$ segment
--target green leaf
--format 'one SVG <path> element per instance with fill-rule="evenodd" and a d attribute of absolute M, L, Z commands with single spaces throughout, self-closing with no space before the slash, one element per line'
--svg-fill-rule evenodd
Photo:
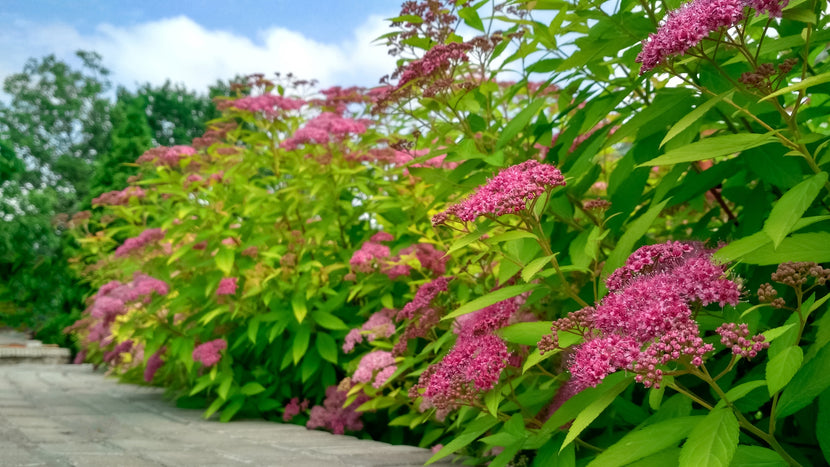
<path fill-rule="evenodd" d="M 244 403 L 244 397 L 237 397 L 239 398 L 234 398 L 222 412 L 220 416 L 220 422 L 224 423 L 230 421 L 235 414 L 243 407 Z"/>
<path fill-rule="evenodd" d="M 638 166 L 655 166 L 670 165 L 685 162 L 690 162 L 710 159 L 721 156 L 729 155 L 777 141 L 774 137 L 766 134 L 740 133 L 706 138 L 694 143 L 677 148 Z"/>
<path fill-rule="evenodd" d="M 527 371 L 533 366 L 555 355 L 561 351 L 560 349 L 547 352 L 542 356 L 538 348 L 534 348 L 528 356 L 523 366 L 523 373 Z M 565 331 L 559 331 L 558 334 L 560 347 L 564 349 L 581 342 L 582 338 L 581 336 Z"/>
<path fill-rule="evenodd" d="M 531 346 L 535 346 L 542 337 L 551 333 L 552 321 L 538 321 L 536 322 L 526 322 L 516 323 L 500 329 L 496 332 L 507 342 Z"/>
<path fill-rule="evenodd" d="M 830 391 L 826 390 L 819 396 L 817 416 L 816 417 L 816 436 L 826 461 L 830 464 Z"/>
<path fill-rule="evenodd" d="M 731 462 L 730 467 L 787 467 L 788 463 L 783 460 L 778 453 L 770 449 L 757 446 L 753 446 L 739 445 Z"/>
<path fill-rule="evenodd" d="M 250 341 L 254 344 L 256 344 L 256 338 L 259 330 L 260 320 L 255 317 L 248 323 L 247 331 L 247 335 Z"/>
<path fill-rule="evenodd" d="M 786 386 L 794 376 L 802 364 L 803 358 L 803 350 L 798 346 L 792 346 L 787 348 L 768 361 L 766 367 L 766 376 L 769 393 L 771 397 Z"/>
<path fill-rule="evenodd" d="M 769 245 L 772 241 L 768 234 L 764 230 L 751 235 L 731 242 L 727 245 L 715 252 L 713 256 L 715 260 L 723 263 L 737 261 L 746 255 Z"/>
<path fill-rule="evenodd" d="M 681 440 L 685 439 L 693 429 L 701 423 L 703 416 L 686 416 L 663 421 L 628 433 L 624 437 L 608 448 L 587 465 L 590 467 L 620 467 L 659 452 L 667 448 L 677 446 Z"/>
<path fill-rule="evenodd" d="M 471 7 L 465 7 L 458 10 L 458 16 L 469 26 L 482 32 L 486 32 L 482 21 L 476 9 Z"/>
<path fill-rule="evenodd" d="M 298 323 L 302 323 L 302 322 L 307 314 L 307 309 L 306 300 L 305 296 L 304 291 L 296 291 L 292 299 L 291 303 L 293 312 L 296 319 Z"/>
<path fill-rule="evenodd" d="M 324 311 L 316 310 L 312 311 L 311 315 L 315 323 L 324 328 L 331 330 L 344 330 L 349 328 L 339 317 Z"/>
<path fill-rule="evenodd" d="M 757 380 L 740 384 L 732 388 L 725 393 L 725 398 L 718 401 L 715 407 L 726 407 L 726 400 L 733 402 L 737 401 L 756 389 L 767 385 L 766 380 Z"/>
<path fill-rule="evenodd" d="M 791 323 L 774 328 L 766 331 L 762 333 L 765 338 L 765 342 L 770 342 L 785 334 L 786 333 L 795 326 L 795 323 Z"/>
<path fill-rule="evenodd" d="M 818 75 L 809 77 L 797 83 L 780 89 L 766 96 L 758 101 L 761 102 L 785 94 L 828 82 L 830 82 L 830 72 L 826 72 Z"/>
<path fill-rule="evenodd" d="M 501 149 L 513 140 L 519 133 L 527 128 L 530 121 L 547 103 L 544 99 L 539 99 L 534 101 L 517 114 L 513 119 L 509 121 L 502 131 L 496 145 L 496 149 Z"/>
<path fill-rule="evenodd" d="M 462 315 L 474 312 L 494 304 L 514 297 L 526 292 L 536 289 L 540 285 L 536 284 L 522 284 L 500 288 L 483 296 L 473 300 L 463 305 L 441 319 L 444 320 L 452 319 Z"/>
<path fill-rule="evenodd" d="M 775 203 L 763 229 L 773 241 L 776 250 L 785 237 L 792 231 L 793 227 L 814 201 L 828 179 L 828 172 L 822 172 L 803 181 L 788 191 Z"/>
<path fill-rule="evenodd" d="M 690 112 L 676 123 L 669 131 L 658 146 L 661 147 L 691 125 L 700 119 L 712 108 L 723 99 L 729 99 L 735 90 L 731 90 L 710 99 Z"/>
<path fill-rule="evenodd" d="M 450 247 L 447 252 L 447 256 L 448 255 L 478 240 L 483 235 L 489 231 L 489 222 L 482 225 L 473 232 L 467 234 L 455 241 Z"/>
<path fill-rule="evenodd" d="M 240 389 L 240 393 L 247 396 L 255 395 L 265 391 L 265 387 L 260 384 L 261 383 L 255 382 L 249 382 Z"/>
<path fill-rule="evenodd" d="M 316 334 L 315 342 L 318 352 L 323 359 L 336 364 L 338 359 L 338 350 L 337 345 L 333 337 L 326 333 L 321 332 Z"/>
<path fill-rule="evenodd" d="M 774 250 L 770 248 L 756 250 L 742 257 L 741 261 L 747 264 L 762 265 L 774 265 L 786 262 L 810 261 L 818 263 L 830 262 L 830 232 L 825 231 L 790 235 L 782 241 L 778 248 Z"/>
<path fill-rule="evenodd" d="M 626 377 L 603 392 L 582 410 L 579 413 L 573 421 L 563 444 L 563 448 L 569 444 L 584 430 L 612 403 L 615 398 L 633 382 L 633 377 Z"/>
<path fill-rule="evenodd" d="M 484 399 L 485 405 L 489 413 L 494 417 L 498 417 L 498 408 L 501 402 L 504 398 L 500 390 L 495 389 L 490 391 L 485 394 Z"/>
<path fill-rule="evenodd" d="M 233 373 L 223 373 L 222 379 L 220 384 L 217 390 L 217 393 L 223 400 L 227 400 L 233 381 Z"/>
<path fill-rule="evenodd" d="M 234 251 L 230 249 L 226 248 L 220 248 L 214 259 L 217 266 L 226 276 L 230 275 L 233 267 L 234 261 Z"/>
<path fill-rule="evenodd" d="M 698 424 L 689 435 L 688 439 L 682 448 L 680 458 L 680 467 L 690 467 L 729 466 L 738 445 L 739 429 L 739 423 L 731 408 L 723 407 L 715 407 Z"/>
<path fill-rule="evenodd" d="M 521 272 L 521 276 L 523 281 L 528 282 L 547 264 L 549 264 L 550 260 L 556 255 L 550 255 L 543 257 L 534 259 L 523 268 Z"/>
<path fill-rule="evenodd" d="M 423 19 L 417 15 L 403 15 L 392 18 L 388 18 L 386 21 L 393 22 L 399 22 L 403 23 L 403 22 L 415 24 L 419 24 L 423 23 Z"/>
<path fill-rule="evenodd" d="M 498 423 L 498 419 L 487 414 L 482 414 L 475 420 L 468 424 L 464 431 L 459 435 L 456 436 L 440 450 L 427 461 L 425 465 L 431 464 L 467 446 L 480 436 Z"/>
<path fill-rule="evenodd" d="M 816 356 L 801 367 L 781 394 L 778 405 L 777 417 L 783 418 L 796 412 L 810 404 L 813 400 L 830 387 L 830 371 L 826 371 L 830 366 L 830 346 L 825 346 Z"/>
<path fill-rule="evenodd" d="M 308 347 L 310 339 L 310 329 L 307 327 L 300 327 L 296 334 L 295 334 L 292 346 L 292 356 L 295 365 L 301 360 Z"/>

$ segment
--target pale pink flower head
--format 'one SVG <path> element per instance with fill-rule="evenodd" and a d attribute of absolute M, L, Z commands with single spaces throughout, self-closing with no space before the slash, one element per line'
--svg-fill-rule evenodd
<path fill-rule="evenodd" d="M 356 382 L 369 383 L 374 380 L 373 386 L 377 388 L 381 387 L 386 381 L 397 369 L 395 358 L 391 352 L 380 350 L 375 350 L 363 356 L 357 368 L 352 377 L 352 381 Z"/>
<path fill-rule="evenodd" d="M 260 114 L 268 118 L 273 118 L 282 115 L 285 111 L 298 110 L 304 106 L 306 102 L 300 99 L 290 98 L 273 94 L 263 94 L 256 96 L 248 96 L 231 101 L 229 106 L 237 109 L 254 113 Z"/>
<path fill-rule="evenodd" d="M 238 286 L 237 282 L 238 278 L 234 277 L 227 277 L 221 279 L 218 287 L 216 293 L 218 295 L 234 295 L 236 292 Z"/>
<path fill-rule="evenodd" d="M 166 347 L 162 347 L 149 358 L 146 364 L 144 374 L 144 378 L 145 382 L 149 383 L 153 381 L 154 376 L 157 371 L 163 364 L 162 356 L 166 353 Z"/>
<path fill-rule="evenodd" d="M 535 160 L 529 160 L 503 170 L 478 189 L 475 193 L 459 203 L 452 205 L 445 211 L 447 215 L 454 216 L 462 221 L 472 221 L 481 216 L 500 216 L 525 210 L 528 202 L 537 198 L 547 191 L 557 186 L 564 186 L 565 182 L 561 172 L 554 165 L 543 164 Z M 435 216 L 432 224 L 438 224 L 445 220 L 448 216 Z"/>
<path fill-rule="evenodd" d="M 227 348 L 227 342 L 223 339 L 219 338 L 202 344 L 196 347 L 192 354 L 193 361 L 200 362 L 206 367 L 211 367 L 217 364 L 221 358 L 221 352 Z"/>
<path fill-rule="evenodd" d="M 161 229 L 154 228 L 144 230 L 138 237 L 129 238 L 121 245 L 116 249 L 114 255 L 118 257 L 126 256 L 135 251 L 142 249 L 149 244 L 157 242 L 164 238 L 165 234 Z"/>

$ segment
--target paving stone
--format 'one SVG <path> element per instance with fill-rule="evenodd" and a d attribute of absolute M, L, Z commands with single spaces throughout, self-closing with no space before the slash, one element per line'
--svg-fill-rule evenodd
<path fill-rule="evenodd" d="M 25 466 L 143 467 L 236 466 L 338 467 L 413 467 L 422 465 L 431 455 L 428 450 L 406 446 L 397 446 L 319 431 L 309 431 L 302 427 L 259 420 L 243 420 L 226 423 L 202 419 L 200 410 L 181 409 L 164 399 L 162 389 L 119 384 L 87 365 L 0 365 L 0 467 Z"/>

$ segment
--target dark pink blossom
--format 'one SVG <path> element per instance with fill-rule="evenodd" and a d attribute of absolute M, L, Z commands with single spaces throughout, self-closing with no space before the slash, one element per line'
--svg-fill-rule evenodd
<path fill-rule="evenodd" d="M 152 163 L 157 166 L 164 166 L 173 167 L 178 166 L 179 162 L 186 157 L 196 154 L 196 149 L 190 146 L 180 145 L 169 147 L 161 146 L 148 150 L 138 158 L 136 162 L 140 164 L 145 163 Z"/>
<path fill-rule="evenodd" d="M 303 411 L 307 410 L 310 402 L 308 399 L 303 400 L 301 404 L 298 397 L 293 397 L 285 407 L 282 417 L 284 422 L 289 422 L 297 415 Z"/>
<path fill-rule="evenodd" d="M 122 205 L 128 205 L 129 199 L 134 197 L 140 199 L 145 197 L 146 193 L 141 187 L 130 186 L 119 191 L 119 190 L 107 192 L 97 197 L 92 200 L 92 205 L 96 206 L 105 205 L 113 206 Z"/>
<path fill-rule="evenodd" d="M 281 142 L 281 147 L 291 150 L 295 149 L 301 144 L 325 144 L 331 142 L 341 141 L 350 135 L 356 135 L 366 133 L 366 123 L 329 112 L 325 112 L 308 121 L 306 125 L 296 131 L 293 136 Z"/>
<path fill-rule="evenodd" d="M 401 70 L 398 84 L 396 89 L 400 89 L 410 82 L 426 78 L 430 78 L 434 77 L 440 73 L 449 69 L 452 65 L 469 61 L 468 52 L 472 49 L 472 45 L 465 43 L 458 43 L 454 42 L 447 44 L 440 44 L 436 45 L 424 54 L 422 58 L 410 62 Z"/>
<path fill-rule="evenodd" d="M 162 358 L 166 351 L 166 347 L 162 347 L 151 356 L 147 361 L 144 373 L 144 378 L 145 382 L 149 383 L 153 381 L 154 376 L 158 369 L 162 366 L 164 362 Z"/>
<path fill-rule="evenodd" d="M 635 60 L 642 65 L 640 73 L 644 73 L 663 63 L 669 56 L 685 54 L 688 50 L 697 45 L 710 34 L 724 27 L 730 27 L 738 23 L 744 16 L 744 0 L 694 0 L 669 13 L 664 24 L 659 27 L 656 34 L 650 34 L 648 39 L 643 42 L 643 49 Z"/>
<path fill-rule="evenodd" d="M 747 324 L 724 323 L 716 331 L 721 337 L 721 343 L 732 350 L 735 355 L 739 355 L 745 358 L 752 358 L 756 356 L 758 352 L 769 347 L 769 342 L 764 342 L 765 338 L 761 333 L 751 337 Z"/>
<path fill-rule="evenodd" d="M 463 221 L 472 221 L 480 216 L 498 216 L 518 212 L 527 209 L 527 202 L 537 198 L 554 187 L 565 185 L 564 177 L 556 167 L 533 160 L 529 160 L 503 170 L 478 189 L 475 193 L 459 203 L 450 206 L 445 212 L 446 216 L 437 216 L 433 218 L 433 224 L 441 223 L 450 215 L 454 216 Z"/>
<path fill-rule="evenodd" d="M 221 351 L 227 349 L 227 342 L 223 339 L 219 338 L 202 344 L 198 346 L 193 350 L 192 357 L 194 361 L 202 363 L 205 367 L 211 367 L 217 364 L 221 358 Z"/>

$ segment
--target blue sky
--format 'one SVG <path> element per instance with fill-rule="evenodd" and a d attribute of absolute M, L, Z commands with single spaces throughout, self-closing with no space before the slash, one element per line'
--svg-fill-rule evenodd
<path fill-rule="evenodd" d="M 277 0 L 221 0 L 164 1 L 158 0 L 3 0 L 0 18 L 0 78 L 21 70 L 26 58 L 53 54 L 68 60 L 76 49 L 94 50 L 101 53 L 115 83 L 130 87 L 142 82 L 160 83 L 168 78 L 198 90 L 220 78 L 228 78 L 240 73 L 290 71 L 304 78 L 315 78 L 327 85 L 373 85 L 383 75 L 393 71 L 394 60 L 388 57 L 384 47 L 371 44 L 372 39 L 389 30 L 383 19 L 397 15 L 401 2 L 394 0 L 319 0 L 312 2 Z"/>

